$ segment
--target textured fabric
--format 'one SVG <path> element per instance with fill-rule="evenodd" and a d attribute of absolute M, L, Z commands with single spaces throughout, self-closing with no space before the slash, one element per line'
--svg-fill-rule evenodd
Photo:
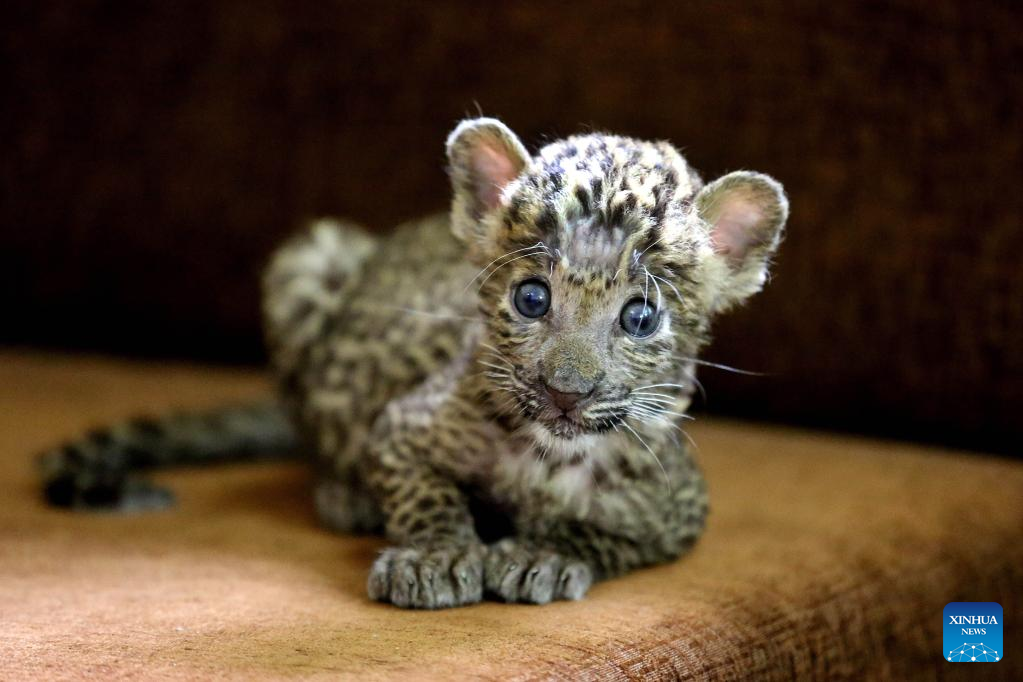
<path fill-rule="evenodd" d="M 770 173 L 786 184 L 793 215 L 771 284 L 748 309 L 722 322 L 712 359 L 773 375 L 769 382 L 708 372 L 705 376 L 714 409 L 1007 450 L 1023 433 L 1018 407 L 1023 401 L 1023 136 L 1019 122 L 1023 104 L 1023 15 L 1017 3 L 994 0 L 895 0 L 883 3 L 757 2 L 626 2 L 586 4 L 538 2 L 336 3 L 302 0 L 131 3 L 10 1 L 0 30 L 0 59 L 8 92 L 0 127 L 9 143 L 0 158 L 0 341 L 111 349 L 138 354 L 253 359 L 259 355 L 257 272 L 272 247 L 308 216 L 337 212 L 382 228 L 447 204 L 442 142 L 458 118 L 477 111 L 502 117 L 531 145 L 591 127 L 676 142 L 707 177 L 743 167 Z"/>
<path fill-rule="evenodd" d="M 964 679 L 1019 679 L 1023 671 L 1023 466 L 981 456 L 711 420 L 691 428 L 712 490 L 712 516 L 706 537 L 689 558 L 598 585 L 584 601 L 539 607 L 486 604 L 441 612 L 410 612 L 369 602 L 364 595 L 365 574 L 382 541 L 332 535 L 315 525 L 304 471 L 296 465 L 259 465 L 176 472 L 159 477 L 179 494 L 177 510 L 146 516 L 74 515 L 42 507 L 30 473 L 30 453 L 91 425 L 144 410 L 207 405 L 260 394 L 265 384 L 257 374 L 221 369 L 5 353 L 0 362 L 0 679 L 66 678 L 261 679 L 285 677 L 553 679 Z M 942 609 L 948 601 L 999 601 L 1005 612 L 1005 660 L 978 667 L 942 660 Z"/>

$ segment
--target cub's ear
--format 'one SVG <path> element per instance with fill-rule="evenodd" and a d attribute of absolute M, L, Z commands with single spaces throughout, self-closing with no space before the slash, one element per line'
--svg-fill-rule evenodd
<path fill-rule="evenodd" d="M 518 137 L 501 121 L 491 118 L 478 118 L 462 121 L 449 136 L 446 147 L 453 190 L 452 229 L 460 239 L 467 240 L 473 236 L 479 236 L 481 218 L 500 205 L 503 190 L 526 169 L 530 162 L 528 153 Z"/>
<path fill-rule="evenodd" d="M 746 171 L 739 171 L 725 175 L 704 187 L 696 196 L 695 209 L 708 229 L 714 253 L 716 277 L 719 281 L 715 298 L 715 309 L 722 310 L 737 304 L 761 289 L 766 279 L 770 259 L 779 245 L 789 211 L 788 200 L 781 185 L 768 175 Z"/>

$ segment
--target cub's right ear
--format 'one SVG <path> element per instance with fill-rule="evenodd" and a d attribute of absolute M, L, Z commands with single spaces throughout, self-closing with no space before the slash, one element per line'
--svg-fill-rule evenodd
<path fill-rule="evenodd" d="M 452 229 L 461 240 L 468 241 L 481 237 L 481 219 L 500 205 L 505 188 L 527 168 L 530 162 L 528 153 L 518 137 L 501 121 L 491 118 L 477 118 L 463 121 L 456 127 L 447 140 L 447 153 L 453 190 Z"/>

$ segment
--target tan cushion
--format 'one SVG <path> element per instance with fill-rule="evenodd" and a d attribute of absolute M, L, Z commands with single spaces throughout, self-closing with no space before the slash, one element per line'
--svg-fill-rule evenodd
<path fill-rule="evenodd" d="M 369 602 L 364 595 L 365 574 L 382 540 L 334 536 L 316 525 L 307 494 L 308 475 L 297 465 L 254 465 L 163 474 L 181 500 L 175 511 L 142 516 L 82 515 L 47 509 L 38 501 L 29 454 L 97 423 L 145 410 L 207 405 L 260 394 L 266 387 L 260 375 L 244 371 L 7 353 L 0 360 L 0 678 L 20 679 L 143 676 L 163 679 L 367 676 L 415 678 L 479 677 L 528 679 L 542 677 L 778 679 L 825 677 L 900 679 L 984 674 L 1007 679 L 1023 674 L 1023 467 L 1015 463 L 961 453 L 706 419 L 691 427 L 712 488 L 712 517 L 706 537 L 689 558 L 596 586 L 584 601 L 536 607 L 490 604 L 440 612 L 410 612 Z M 942 660 L 942 608 L 954 601 L 999 601 L 1005 609 L 1006 659 L 979 669 Z"/>

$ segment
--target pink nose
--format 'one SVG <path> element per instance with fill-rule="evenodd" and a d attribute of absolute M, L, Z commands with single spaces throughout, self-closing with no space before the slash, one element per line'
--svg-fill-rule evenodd
<path fill-rule="evenodd" d="M 545 389 L 554 405 L 564 412 L 568 412 L 577 406 L 577 404 L 590 395 L 592 391 L 586 393 L 572 392 L 563 392 L 555 389 L 545 384 Z"/>

